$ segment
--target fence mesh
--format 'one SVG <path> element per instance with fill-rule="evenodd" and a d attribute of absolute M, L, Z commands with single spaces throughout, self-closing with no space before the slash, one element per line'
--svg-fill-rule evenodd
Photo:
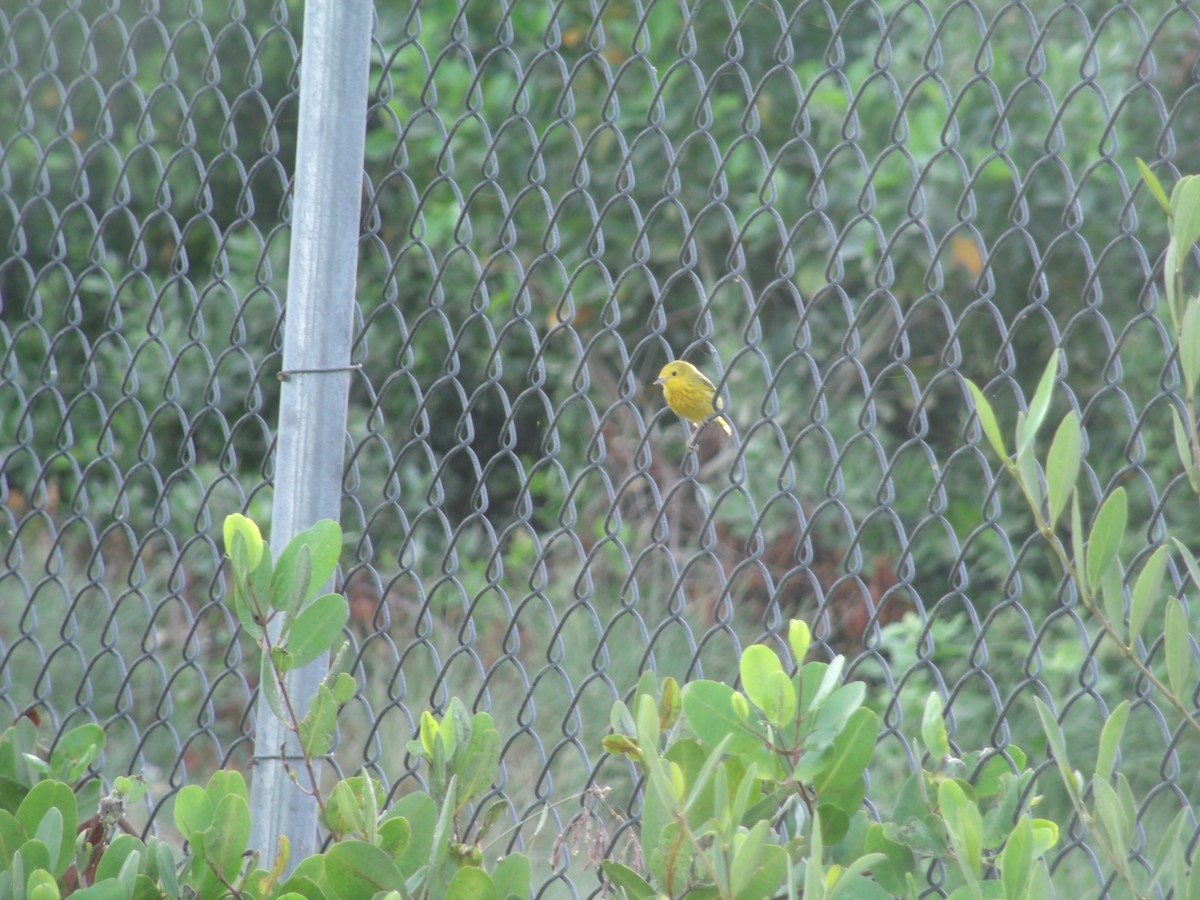
<path fill-rule="evenodd" d="M 335 766 L 371 772 L 399 794 L 414 776 L 402 749 L 422 711 L 457 697 L 494 715 L 504 739 L 499 794 L 510 802 L 508 843 L 537 856 L 543 896 L 594 894 L 598 878 L 559 838 L 589 784 L 632 787 L 634 773 L 599 750 L 613 700 L 630 695 L 640 673 L 735 680 L 740 647 L 779 640 L 791 616 L 811 622 L 820 654 L 843 654 L 885 721 L 874 779 L 902 779 L 920 761 L 913 739 L 927 692 L 944 694 L 959 748 L 1020 745 L 1044 760 L 1032 697 L 1053 705 L 1070 739 L 1093 742 L 1097 724 L 1123 698 L 1135 702 L 1127 753 L 1146 859 L 1165 822 L 1199 793 L 1195 746 L 1160 699 L 1098 640 L 1096 628 L 1041 549 L 1024 503 L 971 418 L 965 379 L 979 383 L 1011 422 L 1056 348 L 1065 364 L 1051 419 L 1074 408 L 1085 426 L 1084 511 L 1123 484 L 1148 544 L 1196 534 L 1197 502 L 1175 463 L 1170 412 L 1183 396 L 1157 306 L 1164 217 L 1137 182 L 1136 156 L 1171 181 L 1197 148 L 1197 15 L 1177 2 L 648 2 L 617 0 L 584 4 L 383 3 L 376 9 L 355 346 L 342 523 L 348 537 L 339 584 L 351 602 L 351 659 L 362 690 L 343 716 Z M 249 759 L 256 653 L 226 610 L 219 527 L 225 514 L 244 510 L 268 529 L 297 97 L 301 3 L 94 4 L 29 0 L 0 9 L 0 298 L 0 507 L 5 553 L 0 573 L 0 697 L 9 716 L 33 706 L 55 732 L 92 720 L 107 732 L 104 773 L 145 772 L 153 785 L 144 827 L 169 827 L 162 808 L 181 785 Z M 727 397 L 733 438 L 705 428 L 693 454 L 652 380 L 668 359 L 693 360 Z M 1113 871 L 1076 820 L 1058 850 L 1055 878 L 1089 895 L 1110 888 Z M 637 812 L 634 800 L 602 811 L 616 831 Z"/>

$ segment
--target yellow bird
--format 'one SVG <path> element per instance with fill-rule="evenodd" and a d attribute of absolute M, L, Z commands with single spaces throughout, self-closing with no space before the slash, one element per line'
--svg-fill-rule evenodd
<path fill-rule="evenodd" d="M 731 427 L 724 417 L 715 414 L 724 407 L 723 401 L 717 396 L 714 384 L 692 364 L 681 360 L 675 360 L 664 366 L 654 384 L 662 386 L 666 403 L 671 410 L 690 423 L 701 427 L 711 420 L 721 427 L 727 435 L 732 435 Z"/>

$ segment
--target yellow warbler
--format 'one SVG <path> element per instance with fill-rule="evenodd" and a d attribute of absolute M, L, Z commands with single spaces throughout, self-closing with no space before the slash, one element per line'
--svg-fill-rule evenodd
<path fill-rule="evenodd" d="M 670 409 L 687 421 L 695 425 L 702 426 L 724 406 L 723 401 L 718 397 L 714 400 L 716 393 L 713 383 L 692 364 L 681 360 L 674 360 L 663 367 L 654 383 L 662 386 L 666 402 Z M 723 429 L 728 436 L 732 431 L 727 421 L 721 415 L 712 420 Z"/>

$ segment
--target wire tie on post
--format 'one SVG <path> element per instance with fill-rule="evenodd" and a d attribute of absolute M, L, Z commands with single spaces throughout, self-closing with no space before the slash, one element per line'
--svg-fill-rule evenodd
<path fill-rule="evenodd" d="M 306 757 L 301 751 L 294 754 L 285 753 L 281 753 L 263 754 L 257 754 L 252 757 L 251 763 L 252 767 L 256 763 L 261 761 L 276 760 L 287 762 L 290 761 L 303 761 Z"/>
<path fill-rule="evenodd" d="M 282 370 L 277 374 L 277 378 L 282 382 L 288 381 L 292 375 L 303 374 L 318 374 L 342 372 L 362 372 L 362 364 L 351 364 L 344 366 L 301 368 Z"/>

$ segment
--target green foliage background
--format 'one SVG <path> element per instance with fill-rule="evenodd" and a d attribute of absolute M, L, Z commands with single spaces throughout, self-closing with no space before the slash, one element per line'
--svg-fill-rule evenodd
<path fill-rule="evenodd" d="M 597 766 L 610 703 L 630 693 L 640 671 L 733 680 L 740 648 L 803 616 L 830 653 L 845 652 L 885 721 L 877 778 L 909 771 L 915 708 L 938 687 L 964 745 L 1030 743 L 1038 732 L 1030 694 L 1055 701 L 1070 737 L 1094 735 L 1100 710 L 1135 692 L 1128 668 L 1098 652 L 1049 562 L 1031 548 L 1025 507 L 981 447 L 961 379 L 985 385 L 997 408 L 1015 417 L 1054 347 L 1065 350 L 1066 367 L 1052 419 L 1070 405 L 1083 413 L 1091 501 L 1122 482 L 1150 540 L 1194 534 L 1198 516 L 1171 453 L 1172 348 L 1155 313 L 1164 223 L 1137 183 L 1134 157 L 1185 170 L 1200 118 L 1194 87 L 1195 22 L 1172 3 L 880 3 L 612 2 L 603 5 L 379 3 L 372 57 L 358 298 L 344 509 L 355 665 L 366 687 L 346 714 L 337 760 L 403 789 L 412 762 L 398 755 L 421 710 L 457 694 L 496 716 L 514 821 L 579 791 Z M 41 1 L 0 17 L 0 107 L 16 111 L 0 128 L 0 525 L 3 541 L 0 695 L 11 714 L 34 703 L 61 726 L 92 717 L 109 732 L 108 768 L 157 771 L 156 804 L 220 763 L 246 763 L 253 668 L 224 605 L 217 523 L 241 508 L 269 529 L 271 454 L 277 404 L 302 3 L 83 7 Z M 706 438 L 692 461 L 651 380 L 676 355 L 695 360 L 727 393 L 738 439 Z M 1133 713 L 1146 747 L 1128 757 L 1150 828 L 1176 811 L 1163 783 L 1196 797 L 1194 746 L 1169 751 L 1170 730 L 1149 701 Z M 605 762 L 596 777 L 617 784 L 631 773 Z"/>

